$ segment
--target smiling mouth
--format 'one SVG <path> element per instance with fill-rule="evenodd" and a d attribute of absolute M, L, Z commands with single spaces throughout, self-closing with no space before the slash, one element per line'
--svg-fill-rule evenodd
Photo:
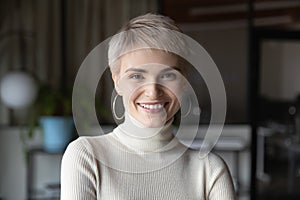
<path fill-rule="evenodd" d="M 136 104 L 147 112 L 154 113 L 155 113 L 163 111 L 165 107 L 168 103 L 138 103 Z"/>

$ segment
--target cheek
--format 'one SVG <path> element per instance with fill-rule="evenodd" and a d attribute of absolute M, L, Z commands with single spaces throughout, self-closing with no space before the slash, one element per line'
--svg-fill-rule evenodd
<path fill-rule="evenodd" d="M 181 103 L 182 96 L 179 90 L 175 91 L 173 89 L 172 93 L 171 91 L 167 91 L 169 92 L 167 93 L 170 99 L 172 100 L 170 110 L 171 108 L 172 112 L 176 112 L 175 113 L 179 110 L 180 106 L 180 101 Z M 176 95 L 175 93 L 176 91 Z"/>
<path fill-rule="evenodd" d="M 182 98 L 183 93 L 183 89 L 182 87 L 178 87 L 178 85 L 173 86 L 175 87 L 169 87 L 169 96 L 175 101 L 176 101 L 180 102 Z"/>
<path fill-rule="evenodd" d="M 129 96 L 136 92 L 136 90 L 137 90 L 144 84 L 141 82 L 137 82 L 126 79 L 126 77 L 122 77 L 124 78 L 119 79 L 118 83 L 118 87 L 119 89 L 124 95 Z"/>
<path fill-rule="evenodd" d="M 172 92 L 169 91 L 169 96 L 172 100 L 172 108 L 171 106 L 172 115 L 176 113 L 180 109 L 181 105 L 181 102 L 184 94 L 182 90 L 182 88 L 178 87 L 174 87 L 176 88 L 172 88 Z"/>
<path fill-rule="evenodd" d="M 123 81 L 119 81 L 118 83 L 118 87 L 120 92 L 122 95 L 124 100 L 126 99 L 127 101 L 131 99 L 136 95 L 134 94 L 138 92 L 137 91 L 138 86 L 134 84 L 129 84 Z"/>
<path fill-rule="evenodd" d="M 134 88 L 130 89 L 129 91 L 129 89 L 125 92 L 123 94 L 123 103 L 126 109 L 129 105 L 130 105 L 134 104 L 135 100 L 139 97 L 140 94 L 139 90 L 138 90 Z"/>
<path fill-rule="evenodd" d="M 177 75 L 179 76 L 176 80 L 162 83 L 162 85 L 172 92 L 176 96 L 180 97 L 185 89 L 186 85 L 186 81 L 184 77 L 181 75 Z"/>

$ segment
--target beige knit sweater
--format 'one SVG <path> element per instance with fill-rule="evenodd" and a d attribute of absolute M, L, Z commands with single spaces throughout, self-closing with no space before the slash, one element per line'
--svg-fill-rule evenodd
<path fill-rule="evenodd" d="M 91 137 L 80 137 L 69 145 L 63 157 L 61 172 L 61 200 L 92 200 L 96 199 L 103 200 L 175 200 L 227 200 L 236 199 L 231 177 L 226 165 L 221 158 L 212 153 L 204 157 L 199 157 L 199 152 L 185 147 L 171 134 L 171 126 L 167 126 L 151 137 L 135 137 L 135 134 L 127 134 L 128 126 L 132 132 L 132 128 L 125 123 L 120 125 L 112 132 L 103 136 Z M 142 134 L 149 134 L 147 131 Z M 138 128 L 134 132 L 139 132 Z"/>

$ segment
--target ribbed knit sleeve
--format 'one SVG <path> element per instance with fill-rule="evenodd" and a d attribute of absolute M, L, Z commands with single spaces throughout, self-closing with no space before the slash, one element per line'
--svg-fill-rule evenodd
<path fill-rule="evenodd" d="M 236 195 L 234 189 L 232 179 L 229 171 L 226 164 L 225 163 L 220 157 L 212 153 L 208 156 L 209 170 L 207 171 L 209 179 L 208 184 L 209 185 L 208 198 L 210 200 L 234 200 L 236 199 Z"/>
<path fill-rule="evenodd" d="M 77 139 L 69 145 L 65 152 L 63 156 L 61 168 L 61 200 L 92 200 L 97 198 L 97 180 L 96 182 L 97 176 L 97 171 L 95 168 L 95 162 L 93 156 L 89 153 L 84 144 L 84 140 L 80 139 Z"/>

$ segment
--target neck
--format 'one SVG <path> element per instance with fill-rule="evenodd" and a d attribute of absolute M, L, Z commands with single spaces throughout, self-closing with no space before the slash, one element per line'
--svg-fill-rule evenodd
<path fill-rule="evenodd" d="M 172 130 L 173 130 L 172 125 L 173 120 L 170 120 L 168 123 L 161 127 L 156 128 L 152 128 L 146 127 L 134 118 L 127 113 L 125 113 L 125 119 L 124 123 L 120 124 L 116 130 L 116 134 L 120 141 L 127 146 L 135 151 L 150 152 L 158 152 L 166 150 L 174 146 L 174 141 L 177 145 L 178 142 L 177 139 L 173 137 Z"/>

